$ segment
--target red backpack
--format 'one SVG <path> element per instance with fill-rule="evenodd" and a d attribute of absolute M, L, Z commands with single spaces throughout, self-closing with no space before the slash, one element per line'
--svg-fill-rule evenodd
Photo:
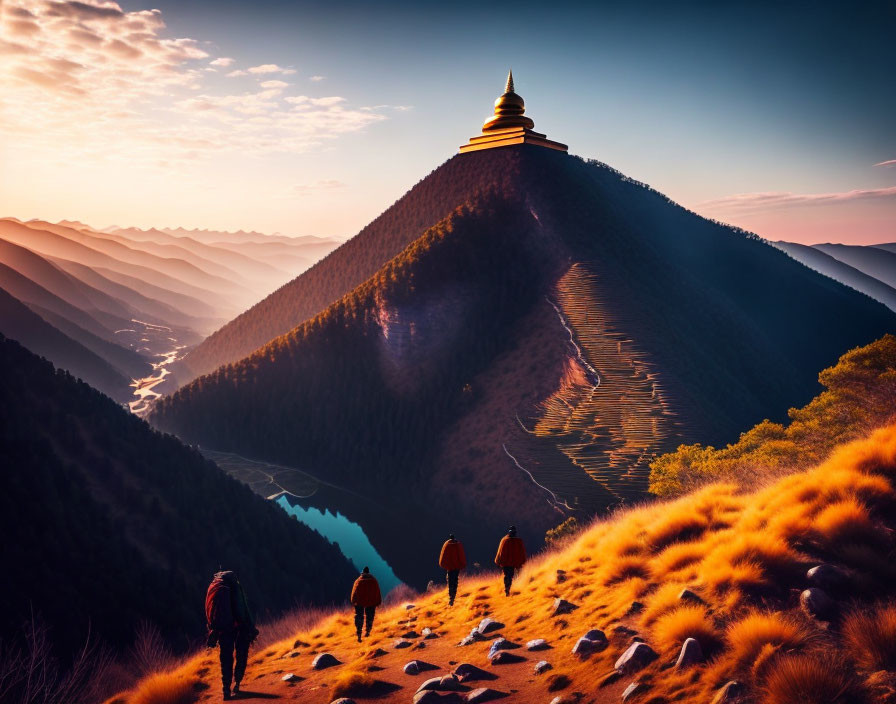
<path fill-rule="evenodd" d="M 221 578 L 215 578 L 208 588 L 205 605 L 208 628 L 212 632 L 227 632 L 233 630 L 235 623 L 231 600 L 231 589 Z"/>

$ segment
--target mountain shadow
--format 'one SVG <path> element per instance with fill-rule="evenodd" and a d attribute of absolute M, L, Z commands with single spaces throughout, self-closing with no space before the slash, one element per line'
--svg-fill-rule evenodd
<path fill-rule="evenodd" d="M 205 637 L 205 617 L 201 603 L 210 577 L 221 566 L 237 570 L 253 607 L 262 618 L 299 604 L 326 604 L 338 600 L 356 572 L 333 545 L 258 496 L 172 436 L 160 434 L 91 387 L 0 335 L 0 451 L 4 488 L 0 495 L 0 523 L 4 544 L 4 607 L 0 613 L 0 630 L 5 642 L 12 642 L 33 613 L 49 626 L 57 652 L 65 658 L 83 643 L 87 634 L 118 649 L 129 646 L 142 619 L 156 624 L 170 646 L 182 651 Z"/>

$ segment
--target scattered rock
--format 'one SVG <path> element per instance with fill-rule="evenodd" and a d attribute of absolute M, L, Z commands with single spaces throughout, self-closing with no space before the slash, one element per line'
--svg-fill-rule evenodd
<path fill-rule="evenodd" d="M 608 644 L 607 638 L 603 632 L 597 629 L 592 629 L 578 640 L 572 649 L 572 653 L 583 658 L 587 657 L 606 648 Z"/>
<path fill-rule="evenodd" d="M 293 673 L 289 673 L 283 676 L 282 676 L 281 680 L 285 682 L 297 682 L 302 680 L 301 677 Z"/>
<path fill-rule="evenodd" d="M 467 690 L 457 677 L 452 674 L 431 678 L 420 685 L 417 692 L 429 690 L 457 692 L 458 691 Z"/>
<path fill-rule="evenodd" d="M 331 654 L 326 652 L 320 654 L 315 657 L 312 663 L 312 669 L 316 670 L 320 670 L 341 664 L 341 662 Z"/>
<path fill-rule="evenodd" d="M 687 638 L 682 645 L 678 658 L 675 664 L 675 670 L 681 670 L 704 661 L 702 649 L 698 641 L 693 638 Z"/>
<path fill-rule="evenodd" d="M 810 586 L 834 592 L 847 586 L 849 579 L 846 573 L 838 567 L 828 564 L 820 564 L 808 570 L 806 576 Z"/>
<path fill-rule="evenodd" d="M 406 610 L 411 610 L 416 608 L 416 604 L 411 603 L 408 603 L 404 605 Z"/>
<path fill-rule="evenodd" d="M 617 660 L 615 664 L 614 669 L 624 674 L 634 672 L 641 669 L 657 658 L 657 654 L 650 646 L 643 642 L 638 642 L 631 645 Z"/>
<path fill-rule="evenodd" d="M 418 660 L 413 660 L 404 665 L 403 671 L 407 674 L 412 675 L 416 675 L 421 672 L 435 670 L 439 668 L 436 665 Z"/>
<path fill-rule="evenodd" d="M 409 647 L 414 644 L 410 641 L 400 638 L 393 642 L 393 649 L 403 649 Z"/>
<path fill-rule="evenodd" d="M 491 701 L 509 696 L 507 693 L 502 692 L 488 688 L 477 688 L 468 693 L 466 697 L 466 702 L 473 704 L 478 704 Z"/>
<path fill-rule="evenodd" d="M 505 628 L 505 624 L 489 618 L 484 618 L 474 630 L 483 636 L 489 633 Z"/>
<path fill-rule="evenodd" d="M 731 680 L 721 688 L 713 699 L 711 704 L 733 704 L 739 701 L 744 691 L 744 687 L 740 682 Z"/>
<path fill-rule="evenodd" d="M 435 633 L 432 629 L 427 627 L 421 630 L 421 632 L 425 640 L 433 639 L 439 637 L 437 633 Z"/>
<path fill-rule="evenodd" d="M 579 606 L 559 597 L 554 600 L 552 610 L 552 615 L 555 616 L 562 615 L 570 613 L 578 608 Z"/>
<path fill-rule="evenodd" d="M 369 657 L 373 658 L 377 658 L 387 654 L 389 652 L 381 648 L 377 648 L 369 653 Z"/>
<path fill-rule="evenodd" d="M 703 604 L 704 602 L 700 596 L 690 589 L 684 587 L 681 591 L 678 596 L 678 600 L 692 602 L 698 604 Z"/>
<path fill-rule="evenodd" d="M 800 605 L 804 612 L 811 616 L 823 619 L 833 614 L 836 609 L 836 605 L 826 592 L 819 588 L 812 587 L 803 591 L 800 595 Z"/>
<path fill-rule="evenodd" d="M 289 657 L 292 658 L 298 657 L 301 654 L 298 652 L 294 651 L 289 654 Z"/>
<path fill-rule="evenodd" d="M 426 648 L 426 643 L 421 641 L 421 642 L 416 643 L 413 648 L 414 650 L 422 649 Z"/>
<path fill-rule="evenodd" d="M 447 694 L 441 695 L 437 692 L 433 690 L 428 690 L 416 693 L 413 699 L 413 704 L 461 704 L 465 701 L 459 694 L 454 692 Z"/>
<path fill-rule="evenodd" d="M 557 583 L 564 583 L 567 579 L 567 575 L 566 571 L 561 569 L 556 569 L 556 579 Z"/>
<path fill-rule="evenodd" d="M 640 642 L 645 642 L 643 638 L 637 635 L 633 635 L 629 640 L 629 643 L 632 644 Z"/>
<path fill-rule="evenodd" d="M 623 625 L 618 625 L 613 628 L 613 633 L 617 635 L 636 635 L 637 631 Z"/>
<path fill-rule="evenodd" d="M 462 663 L 453 670 L 453 674 L 462 682 L 482 680 L 493 680 L 498 678 L 492 673 L 468 663 Z"/>
<path fill-rule="evenodd" d="M 493 658 L 496 653 L 502 650 L 510 650 L 517 649 L 521 646 L 502 637 L 497 639 L 492 642 L 488 655 L 489 659 Z"/>
<path fill-rule="evenodd" d="M 599 680 L 598 685 L 599 689 L 613 684 L 617 681 L 622 677 L 621 673 L 615 670 L 614 670 L 609 673 Z"/>
<path fill-rule="evenodd" d="M 332 704 L 356 704 L 355 700 L 348 698 L 340 698 L 334 701 L 330 703 Z"/>
<path fill-rule="evenodd" d="M 542 674 L 548 670 L 553 669 L 551 664 L 547 661 L 543 660 L 535 664 L 534 669 L 535 674 Z"/>
<path fill-rule="evenodd" d="M 630 606 L 626 614 L 626 615 L 630 615 L 638 613 L 644 609 L 644 603 L 637 601 L 633 601 Z"/>
<path fill-rule="evenodd" d="M 494 655 L 489 658 L 492 665 L 501 665 L 517 663 L 525 660 L 525 658 L 505 650 L 494 652 Z"/>
<path fill-rule="evenodd" d="M 462 639 L 457 645 L 463 647 L 476 643 L 478 639 L 471 635 Z"/>
<path fill-rule="evenodd" d="M 624 702 L 642 693 L 646 690 L 646 687 L 639 682 L 631 682 L 622 693 L 621 700 Z"/>
<path fill-rule="evenodd" d="M 526 649 L 530 651 L 536 651 L 545 650 L 550 648 L 550 646 L 546 640 L 542 638 L 538 639 L 531 640 L 526 643 Z"/>

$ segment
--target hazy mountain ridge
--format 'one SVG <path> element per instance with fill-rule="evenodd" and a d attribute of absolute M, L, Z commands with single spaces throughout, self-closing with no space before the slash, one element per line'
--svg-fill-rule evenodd
<path fill-rule="evenodd" d="M 55 224 L 37 220 L 23 222 L 13 218 L 0 219 L 0 265 L 5 266 L 3 284 L 9 293 L 28 305 L 43 319 L 30 334 L 44 342 L 40 352 L 65 368 L 64 360 L 76 360 L 67 342 L 56 356 L 42 327 L 46 323 L 56 326 L 64 335 L 102 357 L 124 376 L 122 389 L 104 382 L 102 389 L 121 401 L 129 396 L 130 379 L 149 379 L 154 372 L 149 362 L 171 354 L 172 347 L 194 345 L 219 324 L 310 263 L 310 259 L 331 245 L 325 240 L 315 240 L 314 246 L 285 239 L 235 233 L 223 247 L 153 231 L 144 234 L 162 237 L 164 242 L 130 239 L 133 229 L 116 228 L 114 233 L 96 231 L 79 222 L 65 221 Z M 272 256 L 254 254 L 255 248 L 263 247 L 262 238 L 275 248 Z M 23 321 L 17 318 L 16 336 L 28 337 Z M 11 335 L 14 327 L 0 320 L 0 331 Z M 267 262 L 276 257 L 280 269 Z"/>
<path fill-rule="evenodd" d="M 773 243 L 798 261 L 823 274 L 867 295 L 885 305 L 896 312 L 896 289 L 888 285 L 883 281 L 855 268 L 815 245 L 805 245 L 781 241 Z"/>

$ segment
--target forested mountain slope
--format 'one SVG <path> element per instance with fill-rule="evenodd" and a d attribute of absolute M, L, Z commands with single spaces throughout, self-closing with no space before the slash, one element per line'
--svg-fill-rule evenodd
<path fill-rule="evenodd" d="M 4 606 L 0 613 L 0 632 L 5 644 L 17 642 L 23 625 L 33 614 L 48 626 L 58 654 L 66 656 L 83 644 L 89 629 L 92 637 L 122 649 L 130 644 L 142 619 L 155 623 L 171 646 L 180 649 L 205 637 L 203 598 L 210 577 L 221 565 L 238 571 L 254 609 L 263 617 L 302 603 L 331 603 L 355 573 L 335 546 L 225 475 L 219 468 L 171 436 L 162 435 L 106 397 L 0 335 L 0 451 L 4 491 L 0 492 L 0 525 L 4 546 Z"/>
<path fill-rule="evenodd" d="M 765 417 L 781 418 L 790 406 L 807 402 L 817 390 L 816 374 L 850 347 L 868 342 L 893 329 L 896 317 L 882 305 L 804 266 L 758 238 L 699 217 L 606 166 L 545 149 L 518 147 L 462 155 L 433 175 L 453 174 L 453 189 L 471 183 L 452 214 L 425 232 L 360 286 L 311 319 L 237 363 L 196 380 L 157 404 L 150 422 L 202 446 L 293 466 L 364 494 L 415 523 L 415 542 L 465 525 L 474 559 L 487 562 L 494 533 L 515 522 L 532 543 L 568 515 L 586 516 L 645 495 L 650 460 L 686 441 L 722 442 Z M 423 584 L 431 570 L 409 555 L 406 534 L 382 524 L 364 525 L 402 579 Z M 412 199 L 436 191 L 423 181 L 400 203 L 410 222 L 438 207 Z M 412 226 L 396 220 L 390 233 Z"/>

